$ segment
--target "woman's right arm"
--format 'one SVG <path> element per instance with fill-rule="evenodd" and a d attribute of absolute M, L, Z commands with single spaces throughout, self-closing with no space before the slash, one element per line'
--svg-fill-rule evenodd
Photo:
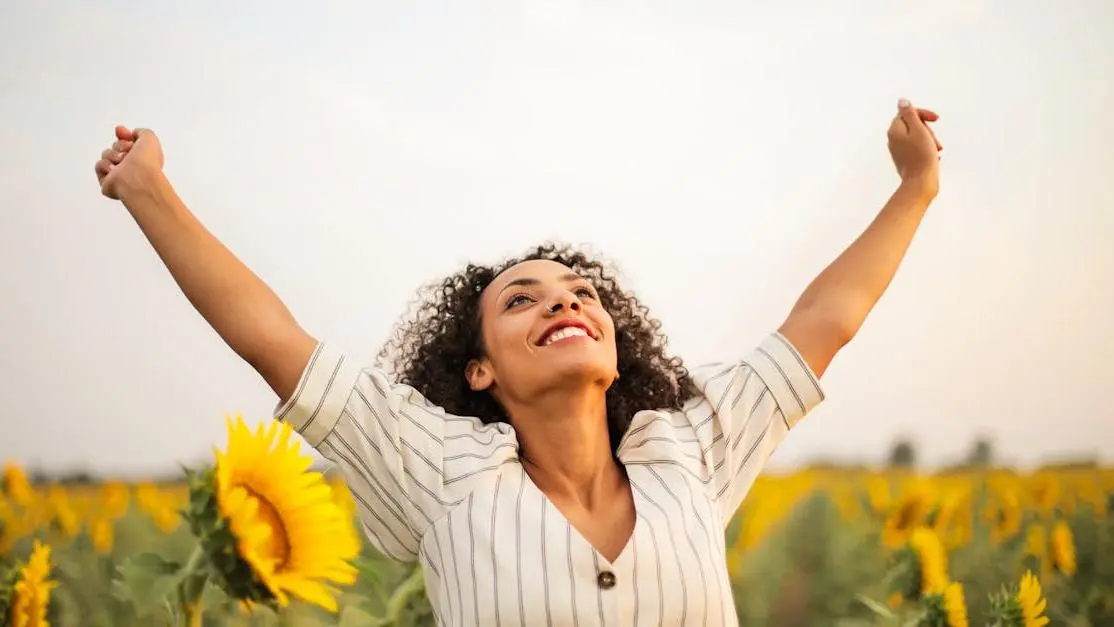
<path fill-rule="evenodd" d="M 380 369 L 363 367 L 359 361 L 305 333 L 272 290 L 205 229 L 175 193 L 162 171 L 162 152 L 157 138 L 151 131 L 116 128 L 117 139 L 95 165 L 104 196 L 122 201 L 191 303 L 236 353 L 253 366 L 281 398 L 273 417 L 291 426 L 308 444 L 339 466 L 357 503 L 364 528 L 373 544 L 383 553 L 401 561 L 417 560 L 422 536 L 448 509 L 462 502 L 471 489 L 507 463 L 515 463 L 517 447 L 509 425 L 485 425 L 477 418 L 451 416 L 422 397 L 414 388 L 392 382 Z"/>
<path fill-rule="evenodd" d="M 178 196 L 162 170 L 162 153 L 157 136 L 148 130 L 132 131 L 118 126 L 116 142 L 97 161 L 96 170 L 104 195 L 122 202 L 134 219 L 189 301 L 232 350 L 257 371 L 282 401 L 286 401 L 295 389 L 318 341 L 302 329 L 285 305 L 271 289 L 201 224 Z"/>

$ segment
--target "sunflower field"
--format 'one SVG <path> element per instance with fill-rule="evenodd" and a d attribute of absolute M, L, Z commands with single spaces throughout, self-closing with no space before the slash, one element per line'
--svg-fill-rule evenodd
<path fill-rule="evenodd" d="M 5 465 L 0 496 L 0 627 L 159 625 L 203 626 L 432 625 L 419 568 L 389 561 L 371 549 L 358 531 L 352 499 L 339 479 L 315 471 L 287 427 L 271 422 L 251 430 L 238 418 L 229 422 L 229 441 L 209 467 L 185 469 L 181 480 L 170 483 L 33 484 L 18 464 Z M 829 468 L 761 476 L 727 530 L 729 563 L 741 625 L 868 627 L 897 626 L 965 627 L 1114 626 L 1114 469 L 1084 466 L 1047 468 L 1026 474 L 1002 468 L 980 468 L 929 475 L 906 471 L 871 471 Z"/>

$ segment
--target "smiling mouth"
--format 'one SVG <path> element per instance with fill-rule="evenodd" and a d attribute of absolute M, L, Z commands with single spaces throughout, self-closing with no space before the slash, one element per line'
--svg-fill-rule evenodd
<path fill-rule="evenodd" d="M 587 339 L 593 339 L 585 328 L 578 326 L 567 326 L 556 330 L 548 335 L 540 345 L 547 346 L 560 342 L 582 338 Z"/>

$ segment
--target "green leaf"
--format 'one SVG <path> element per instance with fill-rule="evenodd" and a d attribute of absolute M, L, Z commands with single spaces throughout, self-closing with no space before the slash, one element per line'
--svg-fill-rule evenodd
<path fill-rule="evenodd" d="M 15 585 L 19 578 L 19 569 L 15 567 L 0 569 L 0 619 L 6 619 L 13 599 L 13 590 Z"/>
<path fill-rule="evenodd" d="M 864 595 L 856 595 L 857 600 L 858 600 L 874 612 L 879 616 L 889 619 L 894 618 L 894 613 L 888 608 L 882 604 Z"/>
<path fill-rule="evenodd" d="M 118 568 L 118 576 L 112 585 L 112 595 L 123 601 L 130 602 L 139 616 L 146 616 L 158 609 L 173 595 L 177 587 L 187 574 L 180 564 L 168 561 L 155 553 L 142 553 L 124 561 Z"/>

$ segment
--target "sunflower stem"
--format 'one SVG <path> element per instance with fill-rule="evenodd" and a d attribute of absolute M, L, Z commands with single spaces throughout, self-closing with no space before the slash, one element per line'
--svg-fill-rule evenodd
<path fill-rule="evenodd" d="M 202 627 L 203 609 L 199 598 L 199 600 L 194 604 L 187 606 L 184 616 L 185 627 Z"/>
<path fill-rule="evenodd" d="M 209 577 L 208 565 L 203 547 L 199 544 L 194 550 L 184 568 L 185 574 L 178 588 L 178 597 L 181 620 L 180 625 L 184 627 L 202 627 L 203 607 L 202 596 Z"/>
<path fill-rule="evenodd" d="M 421 568 L 416 568 L 412 573 L 396 590 L 391 596 L 387 604 L 387 620 L 393 623 L 399 619 L 403 609 L 406 605 L 412 595 L 422 590 L 424 583 L 424 574 Z"/>

